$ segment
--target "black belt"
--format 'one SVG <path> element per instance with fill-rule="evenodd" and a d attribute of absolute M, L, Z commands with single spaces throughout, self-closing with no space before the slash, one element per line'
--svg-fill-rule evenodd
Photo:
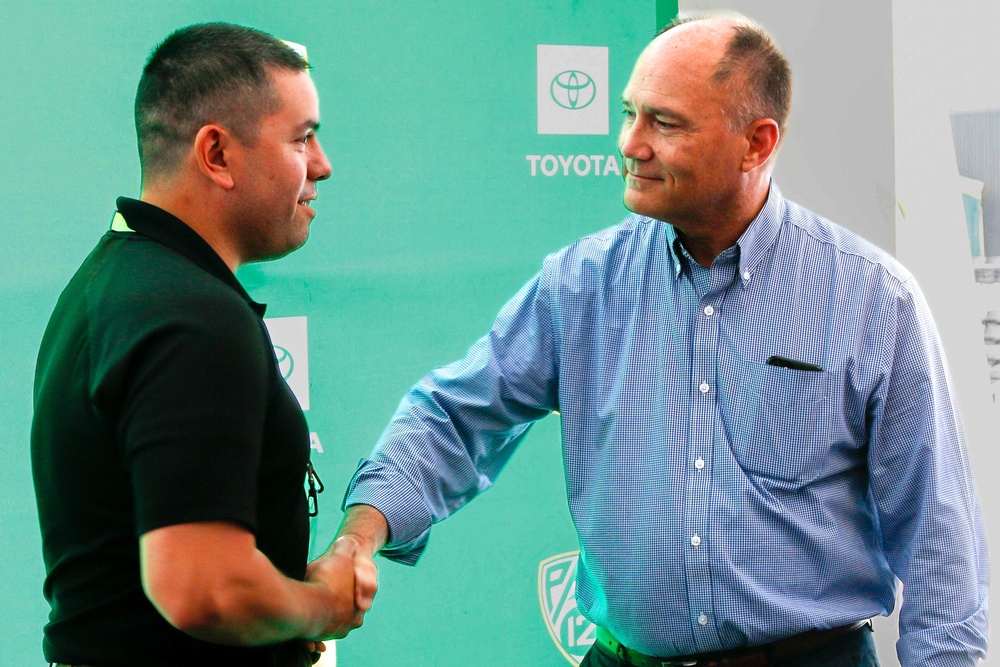
<path fill-rule="evenodd" d="M 837 638 L 853 632 L 870 623 L 868 620 L 825 630 L 813 630 L 760 646 L 710 653 L 665 658 L 649 656 L 622 645 L 609 631 L 599 626 L 596 633 L 598 646 L 620 660 L 636 667 L 765 667 L 772 662 L 786 659 L 823 645 Z"/>

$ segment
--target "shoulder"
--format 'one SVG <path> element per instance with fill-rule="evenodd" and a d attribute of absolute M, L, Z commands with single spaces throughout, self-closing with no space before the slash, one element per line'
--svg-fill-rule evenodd
<path fill-rule="evenodd" d="M 106 257 L 89 281 L 86 298 L 88 310 L 95 323 L 101 326 L 112 324 L 117 334 L 125 338 L 142 336 L 158 330 L 169 330 L 176 333 L 188 331 L 229 340 L 255 336 L 259 328 L 259 319 L 243 298 L 231 288 L 182 255 L 153 241 L 136 237 L 121 240 L 118 246 L 111 248 Z"/>
<path fill-rule="evenodd" d="M 852 231 L 792 201 L 785 200 L 785 210 L 782 222 L 782 229 L 778 241 L 778 256 L 784 258 L 795 257 L 798 261 L 815 259 L 830 262 L 833 269 L 854 274 L 858 277 L 878 282 L 887 287 L 907 291 L 915 288 L 915 281 L 912 274 L 891 254 Z"/>
<path fill-rule="evenodd" d="M 579 274 L 581 271 L 602 273 L 615 272 L 638 260 L 645 261 L 651 247 L 662 241 L 667 225 L 660 221 L 634 214 L 628 216 L 618 224 L 583 237 L 547 257 L 546 264 L 553 272 L 563 276 Z"/>

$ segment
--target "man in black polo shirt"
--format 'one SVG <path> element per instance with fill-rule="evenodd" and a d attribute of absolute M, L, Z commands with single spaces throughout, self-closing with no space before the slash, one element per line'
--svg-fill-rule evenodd
<path fill-rule="evenodd" d="M 135 107 L 142 176 L 141 200 L 119 198 L 112 225 L 60 296 L 42 342 L 35 377 L 32 461 L 47 575 L 44 590 L 51 607 L 42 649 L 50 662 L 104 667 L 185 665 L 298 666 L 310 663 L 310 650 L 359 626 L 374 594 L 374 570 L 354 558 L 354 542 L 339 542 L 307 567 L 308 518 L 303 483 L 309 459 L 308 431 L 301 408 L 280 375 L 262 318 L 264 305 L 253 302 L 233 275 L 238 265 L 283 256 L 305 243 L 318 181 L 328 178 L 331 168 L 314 134 L 319 124 L 318 98 L 304 58 L 286 44 L 260 31 L 227 24 L 201 24 L 176 31 L 152 52 L 140 80 Z"/>

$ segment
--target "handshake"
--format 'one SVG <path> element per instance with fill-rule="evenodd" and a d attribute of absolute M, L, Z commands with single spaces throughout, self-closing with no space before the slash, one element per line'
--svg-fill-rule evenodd
<path fill-rule="evenodd" d="M 335 540 L 326 552 L 307 566 L 305 584 L 313 589 L 322 601 L 316 608 L 324 611 L 317 620 L 317 632 L 305 640 L 315 662 L 325 647 L 322 640 L 342 638 L 363 623 L 364 614 L 372 607 L 378 584 L 378 572 L 373 557 L 388 539 L 388 525 L 381 513 L 369 506 L 357 505 L 349 508 Z"/>

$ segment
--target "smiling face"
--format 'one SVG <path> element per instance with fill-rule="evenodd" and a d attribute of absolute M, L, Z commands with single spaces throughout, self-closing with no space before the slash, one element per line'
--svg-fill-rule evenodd
<path fill-rule="evenodd" d="M 272 70 L 271 77 L 275 90 L 282 101 L 280 111 L 262 118 L 255 142 L 242 145 L 241 156 L 235 171 L 235 185 L 233 189 L 235 243 L 243 263 L 278 258 L 302 246 L 308 238 L 309 225 L 315 214 L 309 203 L 317 196 L 316 183 L 330 177 L 331 167 L 315 135 L 319 125 L 319 105 L 315 86 L 306 71 Z"/>
<path fill-rule="evenodd" d="M 714 82 L 712 76 L 733 31 L 726 23 L 700 21 L 672 28 L 652 42 L 639 58 L 622 96 L 624 120 L 618 143 L 623 158 L 624 202 L 628 210 L 672 223 L 680 229 L 693 232 L 710 228 L 714 225 L 728 225 L 734 211 L 740 209 L 745 187 L 743 159 L 749 145 L 744 130 L 732 130 L 725 112 L 731 102 L 731 93 L 728 86 Z"/>

